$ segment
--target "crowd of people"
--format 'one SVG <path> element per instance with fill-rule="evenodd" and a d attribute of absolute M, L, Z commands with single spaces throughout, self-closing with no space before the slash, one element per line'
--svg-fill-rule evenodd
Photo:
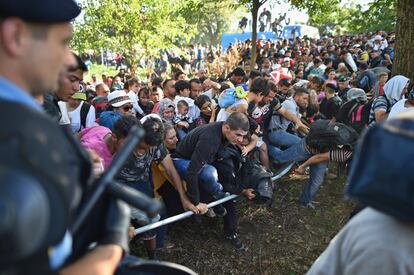
<path fill-rule="evenodd" d="M 68 21 L 79 14 L 79 8 L 70 0 L 61 0 L 49 4 L 58 7 L 65 1 L 71 8 L 60 17 L 42 8 L 32 16 L 22 12 L 21 5 L 0 1 L 9 12 L 0 23 L 1 56 L 5 63 L 0 68 L 0 105 L 11 115 L 4 129 L 13 133 L 16 138 L 6 139 L 11 134 L 3 134 L 2 153 L 17 147 L 16 157 L 4 154 L 3 166 L 18 168 L 28 174 L 34 173 L 37 179 L 47 180 L 48 195 L 63 194 L 67 213 L 76 213 L 75 209 L 82 201 L 82 190 L 88 190 L 91 177 L 98 177 L 110 167 L 132 129 L 141 128 L 146 132 L 116 176 L 117 182 L 164 202 L 166 210 L 149 219 L 141 210 L 132 208 L 126 220 L 121 213 L 129 213 L 118 203 L 111 203 L 101 237 L 97 236 L 97 247 L 83 260 L 65 266 L 68 275 L 94 267 L 93 263 L 104 263 L 109 270 L 113 270 L 133 238 L 142 238 L 149 258 L 156 259 L 156 251 L 167 246 L 168 230 L 166 226 L 135 236 L 133 229 L 185 211 L 192 211 L 198 221 L 200 215 L 224 218 L 224 237 L 238 252 L 247 250 L 242 238 L 238 234 L 236 201 L 230 200 L 209 210 L 207 204 L 233 194 L 270 204 L 274 193 L 263 192 L 272 189 L 271 178 L 281 165 L 296 162 L 295 173 L 310 175 L 298 201 L 304 208 L 317 208 L 315 197 L 328 172 L 327 165 L 330 161 L 344 163 L 350 170 L 347 194 L 359 201 L 358 210 L 362 212 L 349 223 L 310 270 L 309 274 L 335 274 L 345 270 L 366 274 L 375 269 L 374 264 L 364 266 L 365 262 L 377 258 L 373 263 L 383 262 L 382 271 L 408 274 L 414 270 L 409 241 L 412 236 L 412 201 L 409 184 L 412 177 L 409 173 L 397 173 L 398 165 L 392 162 L 390 175 L 376 171 L 385 167 L 375 167 L 376 155 L 393 162 L 391 154 L 400 154 L 408 166 L 412 166 L 406 147 L 412 143 L 412 120 L 409 112 L 414 106 L 414 92 L 410 79 L 402 75 L 390 76 L 394 60 L 394 36 L 380 31 L 374 34 L 327 37 L 319 40 L 299 38 L 293 41 L 273 41 L 260 38 L 255 42 L 258 48 L 255 66 L 250 67 L 251 41 L 236 43 L 226 52 L 227 62 L 222 62 L 219 52 L 195 53 L 189 70 L 173 63 L 170 75 L 166 75 L 168 62 L 164 62 L 159 74 L 153 74 L 148 81 L 140 81 L 123 67 L 116 76 L 83 78 L 88 69 L 83 60 L 66 46 L 71 30 Z M 70 233 L 66 228 L 68 220 L 59 234 L 49 236 L 38 257 L 30 258 L 24 271 L 36 266 L 46 253 L 50 269 L 59 270 L 70 255 Z M 28 75 L 29 56 L 46 45 L 51 50 L 42 55 L 43 61 L 38 74 Z M 369 241 L 358 242 L 369 234 L 372 244 L 385 236 L 382 229 L 389 235 L 402 236 L 399 242 L 392 237 L 364 255 Z M 388 139 L 399 143 L 394 152 L 386 145 Z M 37 190 L 37 181 L 26 182 L 28 190 Z M 50 32 L 45 34 L 38 22 L 50 24 Z M 394 187 L 387 187 L 386 179 L 397 182 Z M 49 36 L 58 41 L 55 45 L 44 38 Z M 387 249 L 396 244 L 398 253 Z M 356 234 L 358 227 L 372 223 Z M 125 234 L 128 224 L 130 231 L 127 239 Z M 30 41 L 33 48 L 20 41 Z M 350 237 L 357 245 L 348 244 Z M 21 168 L 27 161 L 29 169 Z M 364 146 L 356 144 L 362 138 Z M 383 224 L 383 228 L 374 225 Z"/>
<path fill-rule="evenodd" d="M 173 65 L 173 74 L 164 78 L 154 76 L 147 82 L 139 81 L 123 68 L 112 78 L 104 75 L 98 80 L 95 74 L 90 81 L 84 81 L 73 96 L 61 96 L 59 91 L 54 95 L 62 113 L 60 124 L 69 128 L 85 147 L 94 151 L 103 159 L 103 168 L 108 167 L 113 156 L 133 125 L 141 125 L 146 131 L 145 141 L 136 150 L 133 158 L 127 163 L 119 176 L 120 181 L 152 197 L 167 196 L 167 211 L 162 218 L 184 209 L 203 214 L 207 211 L 205 203 L 225 197 L 227 193 L 243 194 L 250 199 L 255 198 L 255 186 L 247 186 L 240 183 L 239 176 L 246 167 L 240 159 L 245 158 L 256 159 L 270 175 L 282 164 L 294 162 L 298 163 L 295 172 L 301 174 L 309 173 L 309 179 L 298 201 L 306 207 L 316 208 L 315 196 L 327 173 L 327 165 L 329 161 L 349 164 L 358 137 L 365 129 L 407 110 L 413 106 L 414 91 L 409 92 L 410 79 L 400 75 L 389 78 L 394 58 L 394 35 L 380 32 L 361 36 L 342 36 L 315 40 L 298 38 L 294 41 L 256 41 L 259 49 L 255 68 L 250 68 L 249 55 L 244 52 L 248 41 L 235 45 L 228 50 L 234 54 L 232 69 L 226 77 L 201 68 L 192 76 Z M 246 249 L 237 233 L 237 222 L 234 203 L 230 201 L 209 211 L 209 216 L 223 216 L 225 235 L 237 249 Z M 329 131 L 329 125 L 343 125 L 352 139 L 345 140 L 332 146 L 323 146 L 323 131 Z M 151 259 L 155 256 L 155 248 L 164 246 L 165 228 L 156 232 L 145 233 L 146 246 Z M 165 182 L 175 187 L 180 205 L 169 204 L 172 195 L 163 192 Z M 142 215 L 134 214 L 133 223 L 135 227 L 160 219 L 141 221 Z M 88 70 L 78 57 L 79 73 L 74 79 L 82 79 L 82 73 Z M 161 182 L 153 180 L 154 173 L 163 174 Z M 163 165 L 162 172 L 153 168 L 154 163 Z M 180 186 L 183 179 L 186 183 L 186 191 Z M 234 150 L 238 158 L 227 151 Z M 222 160 L 232 159 L 231 164 Z"/>

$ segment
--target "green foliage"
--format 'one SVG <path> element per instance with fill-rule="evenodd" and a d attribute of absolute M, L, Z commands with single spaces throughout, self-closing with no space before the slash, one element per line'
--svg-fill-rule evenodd
<path fill-rule="evenodd" d="M 364 12 L 361 5 L 357 4 L 349 9 L 349 14 L 346 18 L 346 21 L 348 21 L 348 30 L 353 33 L 359 33 L 379 30 L 390 31 L 394 30 L 396 21 L 396 13 L 395 4 L 396 4 L 394 0 L 377 0 L 369 4 L 368 8 Z"/>
<path fill-rule="evenodd" d="M 88 0 L 84 4 L 83 10 L 85 11 L 84 19 L 79 22 L 75 22 L 74 26 L 75 32 L 73 42 L 74 49 L 82 52 L 86 50 L 105 48 L 125 53 L 134 62 L 139 56 L 157 54 L 159 50 L 171 48 L 180 43 L 187 43 L 194 33 L 194 28 L 186 22 L 184 18 L 177 13 L 183 5 L 183 1 L 177 0 L 102 0 L 98 1 Z"/>
<path fill-rule="evenodd" d="M 358 33 L 372 32 L 379 30 L 392 31 L 395 27 L 396 18 L 395 1 L 393 0 L 377 0 L 370 3 L 365 8 L 356 1 L 344 6 L 340 6 L 340 3 L 331 2 L 331 7 L 328 6 L 320 10 L 309 11 L 310 20 L 310 24 L 319 27 L 321 33 L 331 33 L 338 29 L 344 32 L 357 34 Z"/>
<path fill-rule="evenodd" d="M 186 20 L 190 24 L 196 26 L 197 31 L 193 41 L 197 43 L 207 43 L 213 45 L 219 44 L 223 33 L 230 31 L 230 24 L 240 18 L 245 10 L 241 7 L 234 6 L 234 0 L 224 0 L 220 1 L 210 0 L 188 0 L 180 13 Z"/>

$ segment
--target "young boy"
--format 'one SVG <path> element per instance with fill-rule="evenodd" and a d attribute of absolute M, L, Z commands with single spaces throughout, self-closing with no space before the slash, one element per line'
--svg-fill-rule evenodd
<path fill-rule="evenodd" d="M 184 100 L 181 100 L 177 102 L 177 112 L 173 122 L 177 127 L 177 133 L 180 139 L 184 138 L 191 128 L 192 122 L 193 122 L 192 118 L 188 115 L 189 107 L 188 103 Z"/>
<path fill-rule="evenodd" d="M 196 105 L 195 106 L 194 100 L 190 98 L 191 88 L 190 82 L 185 80 L 180 80 L 175 83 L 175 89 L 177 94 L 175 98 L 175 103 L 177 107 L 178 102 L 182 100 L 187 102 L 188 106 L 188 115 L 194 122 L 200 115 L 200 111 Z M 176 109 L 176 113 L 178 113 L 178 109 Z"/>
<path fill-rule="evenodd" d="M 145 121 L 142 123 L 142 127 L 145 131 L 145 135 L 136 148 L 133 153 L 128 159 L 117 177 L 118 181 L 131 187 L 154 199 L 154 188 L 151 176 L 151 166 L 154 161 L 162 164 L 168 176 L 171 180 L 173 185 L 178 191 L 184 210 L 190 210 L 197 214 L 200 214 L 200 209 L 204 211 L 205 205 L 201 205 L 199 209 L 192 204 L 187 197 L 181 183 L 181 179 L 178 174 L 170 157 L 167 150 L 163 144 L 164 131 L 164 127 L 161 120 L 153 117 L 144 117 Z M 155 231 L 146 231 L 143 235 L 145 245 L 150 259 L 155 259 L 156 241 L 156 235 Z M 139 211 L 133 209 L 132 216 L 134 221 L 134 226 L 140 226 L 145 218 Z M 160 217 L 147 221 L 151 223 L 156 222 Z M 133 118 L 140 127 L 141 123 L 135 118 Z"/>
<path fill-rule="evenodd" d="M 150 99 L 150 95 L 151 97 L 150 91 L 148 87 L 143 87 L 139 90 L 138 95 L 138 99 L 139 97 L 138 104 L 141 109 L 142 109 L 144 114 L 139 114 L 137 113 L 136 115 L 138 119 L 141 119 L 142 117 L 151 113 L 154 107 L 154 101 L 153 103 Z"/>

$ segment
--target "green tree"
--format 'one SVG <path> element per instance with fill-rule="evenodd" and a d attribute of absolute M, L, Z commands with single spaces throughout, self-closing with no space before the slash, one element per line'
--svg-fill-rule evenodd
<path fill-rule="evenodd" d="M 414 19 L 414 0 L 397 0 L 396 9 L 396 15 L 397 20 L 396 25 L 396 37 L 395 56 L 392 75 L 402 74 L 410 78 L 411 82 L 414 82 Z"/>
<path fill-rule="evenodd" d="M 342 5 L 337 1 L 331 2 L 329 6 L 321 5 L 315 9 L 309 11 L 310 21 L 310 25 L 317 26 L 322 33 L 329 33 L 334 31 L 334 29 L 339 28 L 348 33 L 360 33 L 373 32 L 377 30 L 391 31 L 395 29 L 396 15 L 395 0 L 378 0 L 368 4 L 367 6 L 363 6 L 356 1 L 343 5 Z"/>
<path fill-rule="evenodd" d="M 186 20 L 188 24 L 195 25 L 197 31 L 194 38 L 192 40 L 197 43 L 207 43 L 211 45 L 215 45 L 219 44 L 223 33 L 230 31 L 231 24 L 240 17 L 241 14 L 245 12 L 245 8 L 234 6 L 234 0 L 224 0 L 220 1 L 210 0 L 188 0 L 180 13 Z"/>
<path fill-rule="evenodd" d="M 194 33 L 194 27 L 188 24 L 183 17 L 177 13 L 184 4 L 181 0 L 102 0 L 98 1 L 94 0 L 88 0 L 83 2 L 84 18 L 74 24 L 75 33 L 74 34 L 73 45 L 74 49 L 82 52 L 88 49 L 96 50 L 103 48 L 111 49 L 113 51 L 122 52 L 130 58 L 133 64 L 137 63 L 138 58 L 145 56 L 155 55 L 161 50 L 171 48 L 180 43 L 188 42 Z"/>
<path fill-rule="evenodd" d="M 358 33 L 373 32 L 377 30 L 391 31 L 395 30 L 396 18 L 396 9 L 394 0 L 376 0 L 376 1 L 369 3 L 367 8 L 365 8 L 359 4 L 353 4 L 348 8 L 348 15 L 344 18 L 347 23 L 347 30 L 352 33 Z"/>

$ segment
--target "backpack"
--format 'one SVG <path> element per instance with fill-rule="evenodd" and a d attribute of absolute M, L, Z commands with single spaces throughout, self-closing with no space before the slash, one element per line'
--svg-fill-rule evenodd
<path fill-rule="evenodd" d="M 240 86 L 239 86 L 235 88 L 229 88 L 223 91 L 220 95 L 218 99 L 218 103 L 221 109 L 222 108 L 227 108 L 234 104 L 235 103 L 237 99 L 242 99 L 247 97 L 247 92 Z"/>
<path fill-rule="evenodd" d="M 373 101 L 372 100 L 364 103 L 357 102 L 350 110 L 348 114 L 348 121 L 347 125 L 351 127 L 359 134 L 365 129 L 368 124 L 369 120 L 369 116 Z"/>
<path fill-rule="evenodd" d="M 344 146 L 352 150 L 355 146 L 357 142 L 359 136 L 357 132 L 352 128 L 341 123 L 334 123 L 329 120 L 318 120 L 311 124 L 309 133 L 306 139 L 306 144 L 313 149 L 315 149 L 322 153 L 338 148 L 338 146 Z"/>
<path fill-rule="evenodd" d="M 274 115 L 279 115 L 278 113 L 274 113 L 274 108 L 275 108 L 277 104 L 281 104 L 281 102 L 277 99 L 273 99 L 270 104 L 268 112 L 265 115 L 263 121 L 263 130 L 265 134 L 269 128 L 270 123 L 273 116 Z"/>
<path fill-rule="evenodd" d="M 258 204 L 265 204 L 269 205 L 273 203 L 274 197 L 275 186 L 271 178 L 272 174 L 268 172 L 257 160 L 247 159 L 242 165 L 238 175 L 239 182 L 240 182 L 244 189 L 253 188 L 256 196 L 254 202 Z"/>
<path fill-rule="evenodd" d="M 91 105 L 89 103 L 85 102 L 84 101 L 80 111 L 80 118 L 81 126 L 84 128 L 86 128 L 86 119 L 90 109 Z"/>

